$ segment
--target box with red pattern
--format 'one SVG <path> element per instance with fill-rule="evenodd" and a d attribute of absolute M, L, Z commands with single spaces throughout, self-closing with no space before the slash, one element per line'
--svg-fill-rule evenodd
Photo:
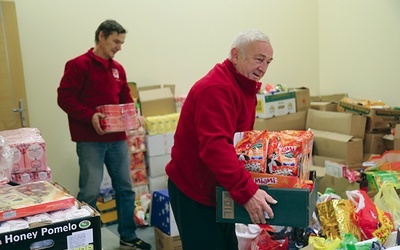
<path fill-rule="evenodd" d="M 131 178 L 134 186 L 142 185 L 146 184 L 147 186 L 148 182 L 148 179 L 147 172 L 145 168 L 141 169 L 134 169 L 130 171 L 131 174 Z"/>
<path fill-rule="evenodd" d="M 141 152 L 132 153 L 130 156 L 130 168 L 131 170 L 136 169 L 141 169 L 146 168 L 146 164 L 144 152 L 143 151 Z"/>

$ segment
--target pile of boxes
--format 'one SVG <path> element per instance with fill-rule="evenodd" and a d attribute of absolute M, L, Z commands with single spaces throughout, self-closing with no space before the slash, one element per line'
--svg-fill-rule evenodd
<path fill-rule="evenodd" d="M 14 152 L 12 161 L 6 161 L 12 164 L 11 177 L 15 183 L 10 182 L 1 186 L 0 191 L 1 200 L 0 213 L 0 250 L 10 249 L 101 249 L 102 244 L 100 216 L 97 211 L 85 204 L 79 202 L 66 190 L 58 184 L 50 182 L 51 178 L 49 169 L 47 165 L 46 144 L 37 128 L 20 128 L 20 129 L 1 131 L 0 133 L 8 147 Z M 4 163 L 3 155 L 0 153 L 0 162 Z"/>
<path fill-rule="evenodd" d="M 310 98 L 309 89 L 302 87 L 298 88 L 292 88 L 287 91 L 283 92 L 279 92 L 271 94 L 267 94 L 261 93 L 257 94 L 257 101 L 256 114 L 258 118 L 268 118 L 291 114 L 301 111 L 306 110 L 310 107 Z"/>
<path fill-rule="evenodd" d="M 170 155 L 173 142 L 174 133 L 179 116 L 179 115 L 176 111 L 177 104 L 174 96 L 175 86 L 173 85 L 159 85 L 140 87 L 133 83 L 130 83 L 131 93 L 134 99 L 138 100 L 137 102 L 140 107 L 140 114 L 144 117 L 146 126 L 146 133 L 144 141 L 146 150 L 144 151 L 149 190 L 150 193 L 167 187 L 167 176 L 165 172 L 165 166 L 170 160 Z M 180 99 L 180 106 L 182 103 Z"/>

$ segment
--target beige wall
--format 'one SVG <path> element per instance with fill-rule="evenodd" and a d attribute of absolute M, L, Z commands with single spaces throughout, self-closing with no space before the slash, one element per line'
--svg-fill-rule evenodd
<path fill-rule="evenodd" d="M 370 98 L 384 98 L 395 104 L 396 98 L 387 94 L 398 77 L 395 56 L 399 54 L 398 41 L 400 36 L 395 28 L 399 27 L 399 4 L 396 0 L 378 1 L 368 0 L 368 4 L 361 0 L 348 1 L 342 0 L 326 1 L 260 0 L 216 0 L 195 1 L 175 0 L 161 1 L 116 0 L 112 1 L 100 0 L 37 0 L 33 1 L 15 0 L 18 18 L 31 124 L 41 130 L 47 144 L 49 165 L 53 170 L 53 178 L 76 194 L 78 182 L 78 170 L 75 146 L 70 140 L 66 115 L 56 105 L 56 91 L 66 61 L 86 51 L 94 44 L 94 32 L 100 22 L 109 18 L 116 19 L 129 31 L 122 51 L 114 58 L 124 65 L 130 81 L 134 81 L 141 85 L 176 83 L 176 94 L 186 94 L 192 84 L 214 65 L 227 57 L 233 36 L 239 31 L 250 28 L 260 29 L 270 36 L 274 49 L 274 60 L 262 83 L 285 84 L 290 87 L 307 86 L 313 94 L 339 92 L 347 92 L 351 94 L 364 93 L 361 97 Z M 363 92 L 355 88 L 356 84 L 369 87 Z"/>
<path fill-rule="evenodd" d="M 320 93 L 344 92 L 348 93 L 350 97 L 380 100 L 392 106 L 400 106 L 400 100 L 397 93 L 400 89 L 400 63 L 399 59 L 400 51 L 400 1 L 396 0 L 379 1 L 373 0 L 338 0 L 332 1 L 324 0 L 319 2 L 319 23 L 320 83 Z"/>

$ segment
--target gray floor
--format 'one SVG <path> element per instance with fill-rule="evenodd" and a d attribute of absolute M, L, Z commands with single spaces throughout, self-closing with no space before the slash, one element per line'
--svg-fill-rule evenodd
<path fill-rule="evenodd" d="M 117 230 L 117 224 L 113 224 L 111 225 L 102 227 L 102 246 L 104 250 L 114 250 L 119 249 L 119 236 Z M 155 243 L 154 232 L 154 228 L 152 227 L 145 227 L 141 228 L 138 228 L 136 232 L 139 238 L 147 242 L 152 245 L 152 250 L 156 249 Z"/>

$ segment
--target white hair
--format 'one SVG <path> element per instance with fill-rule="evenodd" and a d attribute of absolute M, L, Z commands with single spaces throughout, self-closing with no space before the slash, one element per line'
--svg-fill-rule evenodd
<path fill-rule="evenodd" d="M 246 55 L 246 48 L 252 43 L 257 41 L 261 41 L 270 43 L 270 41 L 269 37 L 262 32 L 258 30 L 252 29 L 238 33 L 234 39 L 230 50 L 229 56 L 231 59 L 231 52 L 233 48 L 234 48 L 238 49 L 242 54 L 244 58 Z"/>

